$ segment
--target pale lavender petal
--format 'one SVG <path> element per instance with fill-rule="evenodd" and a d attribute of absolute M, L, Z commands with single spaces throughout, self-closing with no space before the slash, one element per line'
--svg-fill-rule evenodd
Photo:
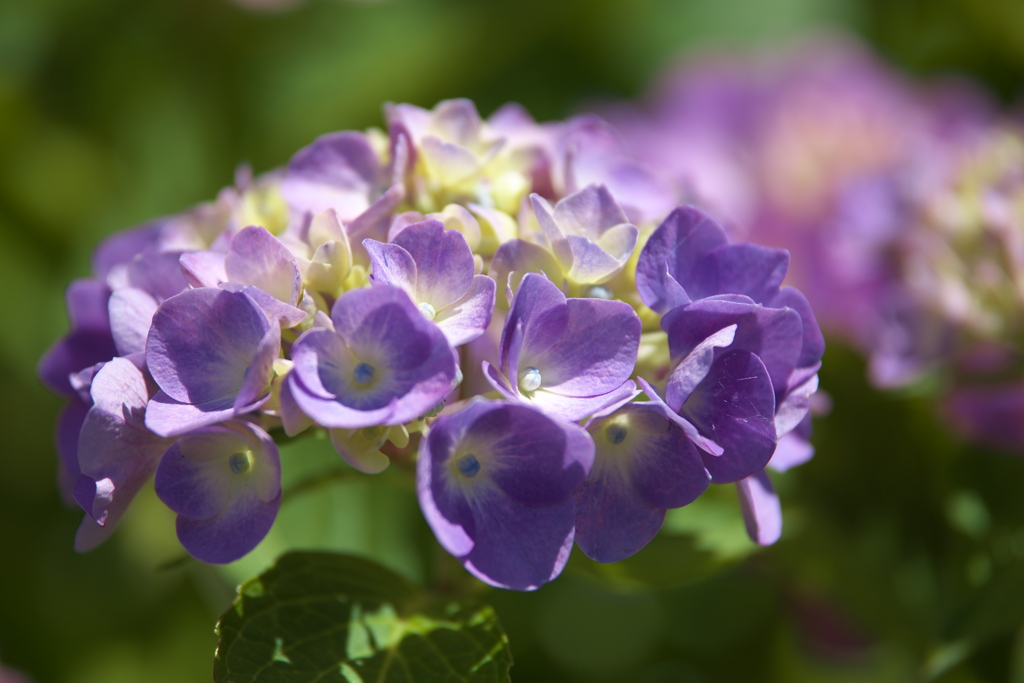
<path fill-rule="evenodd" d="M 416 264 L 418 276 L 414 299 L 419 302 L 429 302 L 436 310 L 450 305 L 464 296 L 472 284 L 475 272 L 473 254 L 464 236 L 458 231 L 445 229 L 441 221 L 429 220 L 408 227 L 395 238 L 394 243 L 403 248 L 411 255 Z"/>
<path fill-rule="evenodd" d="M 141 289 L 153 295 L 158 301 L 162 301 L 187 289 L 188 284 L 181 270 L 179 260 L 182 253 L 176 251 L 172 252 L 148 252 L 137 255 L 127 262 L 112 269 L 107 277 L 108 284 L 114 289 L 129 287 Z"/>
<path fill-rule="evenodd" d="M 581 190 L 572 194 L 558 202 L 554 210 L 553 218 L 564 232 L 570 231 L 574 234 L 589 238 L 595 242 L 610 228 L 629 222 L 618 204 L 604 185 L 589 185 Z"/>
<path fill-rule="evenodd" d="M 268 293 L 275 298 L 292 306 L 297 305 L 301 283 L 301 274 L 294 255 L 276 238 L 265 229 L 259 226 L 247 226 L 232 237 L 230 248 L 225 260 L 225 270 L 230 280 L 238 284 L 254 286 Z"/>
<path fill-rule="evenodd" d="M 219 423 L 235 416 L 234 397 L 230 395 L 207 402 L 193 404 L 176 401 L 161 390 L 150 401 L 145 412 L 145 424 L 148 429 L 156 434 L 166 437 L 178 436 L 193 430 Z"/>
<path fill-rule="evenodd" d="M 390 188 L 364 211 L 353 219 L 346 227 L 353 252 L 353 258 L 357 261 L 364 264 L 368 263 L 368 257 L 362 246 L 362 241 L 367 238 L 382 241 L 386 239 L 394 211 L 402 201 L 405 191 L 403 185 L 397 184 Z"/>
<path fill-rule="evenodd" d="M 146 341 L 154 314 L 158 306 L 157 300 L 144 290 L 135 288 L 125 288 L 113 292 L 108 303 L 112 336 L 117 349 L 118 355 L 122 356 L 145 351 Z"/>
<path fill-rule="evenodd" d="M 672 371 L 666 383 L 666 403 L 673 411 L 678 412 L 697 386 L 706 378 L 715 360 L 716 350 L 726 348 L 733 344 L 738 325 L 731 324 L 707 336 L 690 351 L 687 355 Z"/>
<path fill-rule="evenodd" d="M 273 364 L 280 354 L 281 348 L 281 337 L 280 328 L 272 325 L 262 340 L 251 363 L 244 376 L 233 405 L 236 414 L 240 415 L 248 412 L 247 407 L 255 403 L 268 393 L 274 374 Z"/>
<path fill-rule="evenodd" d="M 367 239 L 363 241 L 363 247 L 369 256 L 372 269 L 371 278 L 374 283 L 389 285 L 400 288 L 412 296 L 416 293 L 417 271 L 417 266 L 411 254 L 399 245 L 382 243 L 375 240 Z"/>
<path fill-rule="evenodd" d="M 577 421 L 582 420 L 617 403 L 630 400 L 640 393 L 636 388 L 636 384 L 631 380 L 626 380 L 622 385 L 607 392 L 596 396 L 568 396 L 543 389 L 533 392 L 529 399 L 529 403 L 543 410 L 547 414 L 571 421 Z M 523 400 L 522 395 L 518 399 Z"/>
<path fill-rule="evenodd" d="M 241 386 L 245 374 L 270 326 L 265 316 L 247 295 L 211 288 L 201 288 L 184 292 L 165 301 L 155 313 L 147 345 L 147 365 L 155 380 L 171 399 L 184 403 L 205 403 L 226 398 L 230 404 Z"/>
<path fill-rule="evenodd" d="M 795 429 L 809 414 L 811 402 L 811 396 L 818 390 L 818 375 L 816 374 L 785 394 L 785 397 L 778 403 L 776 409 L 775 422 L 777 434 L 780 438 Z"/>
<path fill-rule="evenodd" d="M 306 311 L 286 303 L 257 287 L 249 285 L 242 285 L 232 282 L 224 282 L 218 287 L 223 290 L 237 293 L 241 293 L 249 297 L 272 323 L 284 328 L 291 328 L 305 320 L 308 315 Z"/>
<path fill-rule="evenodd" d="M 489 273 L 499 286 L 504 287 L 509 285 L 509 276 L 516 272 L 522 274 L 530 272 L 544 273 L 553 281 L 559 281 L 564 277 L 562 269 L 550 251 L 538 245 L 516 238 L 502 244 L 498 248 L 490 262 Z"/>
<path fill-rule="evenodd" d="M 556 342 L 537 351 L 531 343 L 538 339 L 546 344 L 547 338 L 527 334 L 521 350 L 519 364 L 539 368 L 542 380 L 542 387 L 559 394 L 577 396 L 593 396 L 607 392 L 621 385 L 632 373 L 636 361 L 642 324 L 632 307 L 624 302 L 595 299 L 568 299 L 566 305 L 567 318 L 565 326 Z"/>
<path fill-rule="evenodd" d="M 103 278 L 116 266 L 127 262 L 139 254 L 156 248 L 162 231 L 169 219 L 159 218 L 145 224 L 115 233 L 104 239 L 95 249 L 92 256 L 92 268 L 98 277 Z"/>
<path fill-rule="evenodd" d="M 220 252 L 206 251 L 185 252 L 178 260 L 185 278 L 193 287 L 216 287 L 228 280 L 225 263 L 226 254 Z"/>
<path fill-rule="evenodd" d="M 574 235 L 566 235 L 565 242 L 571 255 L 569 259 L 563 259 L 563 265 L 567 267 L 569 279 L 581 284 L 598 284 L 608 280 L 620 270 L 628 259 L 629 253 L 622 257 L 616 257 L 609 253 L 598 244 L 585 237 Z M 637 233 L 633 235 L 633 244 Z"/>
<path fill-rule="evenodd" d="M 329 209 L 336 209 L 343 220 L 350 220 L 364 212 L 369 205 L 373 189 L 383 184 L 383 170 L 375 153 L 363 133 L 341 132 L 321 136 L 310 145 L 296 153 L 289 162 L 285 176 L 281 184 L 281 192 L 287 202 L 296 211 L 316 214 Z"/>
<path fill-rule="evenodd" d="M 469 289 L 462 298 L 437 312 L 434 321 L 442 331 L 452 347 L 460 346 L 475 339 L 484 333 L 490 323 L 495 305 L 496 287 L 495 281 L 485 275 L 478 275 L 473 278 Z"/>
<path fill-rule="evenodd" d="M 779 472 L 783 472 L 807 462 L 813 457 L 815 449 L 806 438 L 795 431 L 791 431 L 780 438 L 775 451 L 768 465 L 770 469 Z"/>
<path fill-rule="evenodd" d="M 760 545 L 771 545 L 780 538 L 782 530 L 782 518 L 780 502 L 765 471 L 757 473 L 736 483 L 746 528 L 750 538 Z"/>

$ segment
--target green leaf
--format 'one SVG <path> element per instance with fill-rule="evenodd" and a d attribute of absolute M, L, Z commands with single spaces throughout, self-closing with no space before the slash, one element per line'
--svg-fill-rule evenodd
<path fill-rule="evenodd" d="M 214 680 L 220 683 L 439 683 L 508 681 L 512 660 L 506 636 L 492 607 L 467 601 L 440 601 L 400 576 L 376 564 L 360 558 L 332 553 L 300 552 L 284 555 L 274 567 L 240 587 L 238 598 L 217 624 L 219 640 L 214 667 Z"/>

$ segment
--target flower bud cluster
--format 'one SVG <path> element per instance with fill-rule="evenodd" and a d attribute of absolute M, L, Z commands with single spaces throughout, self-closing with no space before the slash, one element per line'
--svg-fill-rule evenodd
<path fill-rule="evenodd" d="M 667 509 L 688 505 L 712 483 L 736 483 L 750 534 L 760 544 L 775 542 L 781 530 L 779 505 L 764 467 L 782 469 L 810 458 L 808 409 L 824 346 L 804 295 L 781 284 L 790 262 L 788 252 L 730 241 L 719 224 L 693 207 L 679 207 L 674 187 L 628 155 L 610 126 L 591 116 L 543 126 L 513 105 L 482 121 L 471 102 L 452 99 L 428 111 L 408 104 L 387 107 L 388 130 L 326 134 L 298 152 L 284 168 L 256 178 L 245 172 L 213 202 L 112 236 L 93 255 L 93 277 L 71 283 L 67 298 L 72 330 L 49 350 L 39 365 L 43 382 L 69 399 L 57 428 L 66 490 L 86 513 L 75 546 L 85 551 L 105 539 L 150 476 L 160 499 L 177 514 L 178 537 L 189 554 L 209 563 L 233 562 L 259 544 L 274 522 L 281 500 L 281 458 L 274 436 L 326 430 L 341 459 L 366 474 L 379 473 L 397 459 L 415 465 L 419 503 L 440 544 L 479 578 L 494 585 L 526 591 L 559 575 L 575 543 L 595 561 L 613 562 L 639 551 L 659 530 Z"/>

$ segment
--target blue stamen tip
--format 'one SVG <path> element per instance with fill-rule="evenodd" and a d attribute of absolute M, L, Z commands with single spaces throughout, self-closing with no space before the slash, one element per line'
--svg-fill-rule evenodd
<path fill-rule="evenodd" d="M 471 478 L 477 475 L 480 470 L 481 466 L 477 458 L 472 454 L 468 454 L 463 456 L 457 461 L 456 465 L 460 473 L 467 478 Z"/>
<path fill-rule="evenodd" d="M 367 363 L 359 363 L 355 368 L 353 373 L 354 381 L 358 384 L 366 386 L 372 382 L 375 372 L 375 368 Z"/>

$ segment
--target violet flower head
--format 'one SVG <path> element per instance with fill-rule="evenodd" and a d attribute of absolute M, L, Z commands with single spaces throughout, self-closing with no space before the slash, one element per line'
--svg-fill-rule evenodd
<path fill-rule="evenodd" d="M 251 551 L 268 533 L 278 512 L 281 496 L 279 453 L 273 439 L 259 427 L 250 423 L 233 420 L 193 431 L 177 440 L 162 457 L 156 470 L 155 487 L 158 497 L 178 515 L 176 525 L 179 541 L 190 554 L 204 562 L 220 564 L 234 561 Z"/>
<path fill-rule="evenodd" d="M 381 425 L 397 425 L 414 420 L 428 413 L 452 389 L 456 374 L 454 355 L 444 335 L 436 324 L 426 319 L 404 291 L 389 284 L 348 292 L 337 300 L 332 310 L 333 329 L 317 328 L 306 331 L 291 348 L 295 367 L 287 376 L 289 396 L 302 411 L 321 426 L 351 429 Z"/>
<path fill-rule="evenodd" d="M 642 324 L 631 306 L 622 302 L 597 299 L 567 299 L 557 287 L 541 274 L 531 273 L 524 277 L 506 318 L 500 344 L 500 368 L 495 368 L 485 361 L 484 370 L 488 380 L 498 392 L 509 399 L 529 403 L 552 415 L 572 421 L 583 419 L 612 404 L 629 400 L 637 394 L 635 383 L 630 379 L 636 360 Z"/>
<path fill-rule="evenodd" d="M 273 376 L 273 361 L 278 357 L 281 345 L 280 330 L 246 294 L 211 288 L 200 288 L 184 292 L 165 301 L 155 313 L 147 344 L 146 359 L 150 371 L 161 390 L 153 398 L 146 411 L 146 426 L 161 436 L 174 436 L 253 411 L 266 401 Z"/>
<path fill-rule="evenodd" d="M 371 257 L 372 282 L 396 286 L 405 291 L 427 319 L 435 322 L 453 347 L 468 343 L 482 334 L 490 322 L 495 300 L 495 280 L 483 275 L 476 275 L 473 254 L 464 236 L 458 231 L 445 229 L 441 221 L 430 220 L 408 226 L 388 244 L 364 239 L 364 246 Z"/>
<path fill-rule="evenodd" d="M 596 446 L 595 462 L 587 478 L 574 493 L 576 509 L 576 543 L 587 556 L 599 562 L 616 562 L 637 552 L 653 539 L 662 526 L 667 509 L 682 507 L 694 501 L 707 487 L 711 480 L 696 447 L 666 414 L 661 405 L 649 403 L 628 403 L 611 414 L 593 419 L 587 426 Z"/>
<path fill-rule="evenodd" d="M 567 562 L 573 544 L 575 515 L 572 493 L 585 478 L 594 460 L 594 443 L 586 431 L 574 424 L 549 418 L 539 410 L 520 404 L 501 403 L 479 399 L 455 414 L 440 416 L 421 443 L 417 471 L 417 490 L 424 515 L 442 546 L 462 562 L 468 571 L 491 585 L 518 590 L 533 590 L 558 576 Z"/>

